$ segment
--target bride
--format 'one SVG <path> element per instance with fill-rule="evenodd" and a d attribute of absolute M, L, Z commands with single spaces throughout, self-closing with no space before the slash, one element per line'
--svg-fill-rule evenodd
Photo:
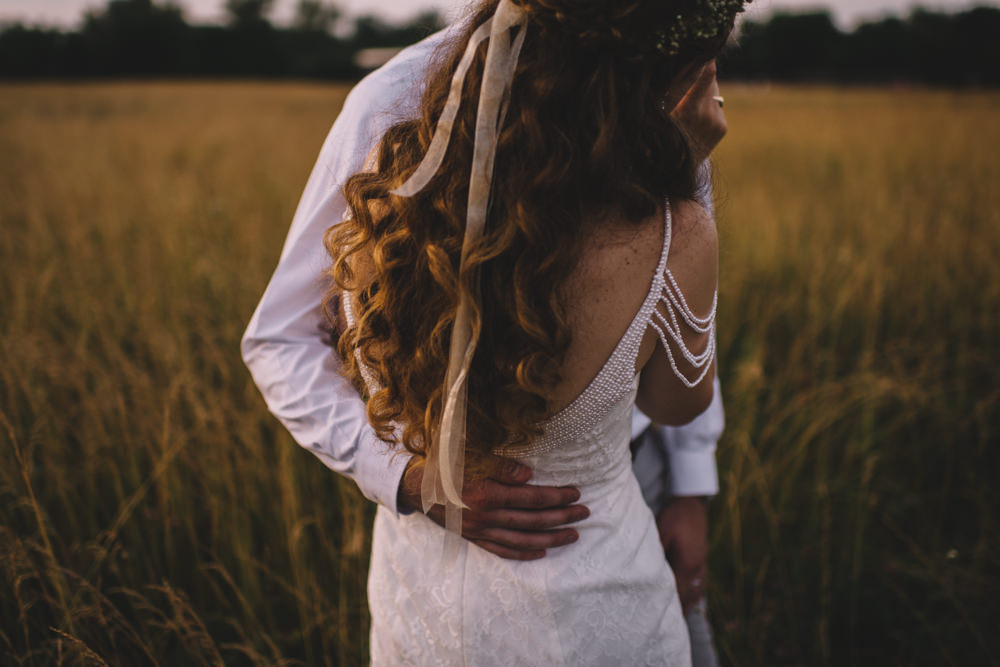
<path fill-rule="evenodd" d="M 718 244 L 712 219 L 697 202 L 699 151 L 669 116 L 725 42 L 743 0 L 484 0 L 426 78 L 420 118 L 398 123 L 383 136 L 366 169 L 346 182 L 349 218 L 329 230 L 325 242 L 333 260 L 327 310 L 337 329 L 344 371 L 367 398 L 367 416 L 380 437 L 414 455 L 407 474 L 419 479 L 424 511 L 443 510 L 450 534 L 423 514 L 398 515 L 380 508 L 376 518 L 369 583 L 372 664 L 687 665 L 691 655 L 673 577 L 630 466 L 629 445 L 632 404 L 660 423 L 682 424 L 704 411 L 712 397 Z M 453 535 L 462 527 L 462 479 L 487 474 L 496 454 L 528 463 L 538 484 L 576 486 L 592 515 L 578 525 L 578 544 L 537 561 L 506 561 Z"/>

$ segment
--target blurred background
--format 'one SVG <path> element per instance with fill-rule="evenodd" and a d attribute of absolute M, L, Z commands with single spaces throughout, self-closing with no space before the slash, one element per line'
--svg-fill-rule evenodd
<path fill-rule="evenodd" d="M 464 3 L 391 0 L 0 0 L 0 596 L 0 665 L 358 665 L 367 662 L 366 577 L 372 508 L 355 489 L 297 446 L 268 413 L 239 356 L 239 338 L 276 264 L 295 206 L 326 134 L 353 83 L 392 54 L 462 15 Z M 719 349 L 728 428 L 717 450 L 723 491 L 711 501 L 709 607 L 724 665 L 1000 665 L 1000 502 L 1000 264 L 1000 3 L 860 1 L 830 3 L 756 0 L 720 64 L 730 132 L 713 159 L 722 254 Z"/>
<path fill-rule="evenodd" d="M 115 0 L 104 4 L 90 0 L 3 0 L 0 4 L 0 77 L 240 77 L 353 78 L 387 60 L 395 50 L 440 28 L 461 15 L 467 4 L 446 0 L 192 0 L 183 1 Z M 738 29 L 740 48 L 732 51 L 723 75 L 746 80 L 873 82 L 897 81 L 943 84 L 996 84 L 1000 79 L 1000 2 L 971 6 L 963 0 L 939 0 L 932 10 L 907 0 L 847 1 L 825 8 L 811 0 L 759 0 L 751 4 Z"/>

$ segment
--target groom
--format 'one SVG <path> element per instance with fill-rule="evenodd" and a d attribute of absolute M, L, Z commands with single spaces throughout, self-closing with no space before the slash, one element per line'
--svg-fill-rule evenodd
<path fill-rule="evenodd" d="M 348 211 L 341 189 L 349 176 L 361 170 L 378 139 L 391 125 L 416 113 L 424 70 L 430 65 L 437 47 L 449 38 L 450 28 L 406 50 L 354 87 L 325 142 L 294 217 L 277 267 L 242 339 L 242 355 L 269 408 L 297 440 L 333 470 L 354 480 L 366 497 L 398 513 L 419 511 L 420 468 L 411 468 L 408 456 L 393 456 L 367 423 L 364 402 L 338 370 L 338 360 L 324 341 L 323 287 L 318 279 L 329 260 L 322 240 L 325 231 Z M 714 401 L 707 411 L 683 428 L 657 428 L 636 411 L 633 426 L 634 467 L 648 505 L 653 509 L 666 554 L 675 572 L 680 597 L 688 620 L 695 666 L 716 664 L 703 606 L 707 551 L 707 512 L 704 498 L 719 491 L 713 451 L 724 422 L 717 380 Z M 463 512 L 463 536 L 502 558 L 525 559 L 544 557 L 546 550 L 572 544 L 577 535 L 571 524 L 586 517 L 590 512 L 578 503 L 578 490 L 530 485 L 531 469 L 512 461 L 502 461 L 493 478 L 465 484 L 464 498 L 470 509 Z M 702 134 L 720 133 L 718 109 L 690 104 L 685 109 L 689 127 Z M 433 509 L 428 516 L 443 524 L 441 513 Z M 697 85 L 714 84 L 714 71 Z"/>

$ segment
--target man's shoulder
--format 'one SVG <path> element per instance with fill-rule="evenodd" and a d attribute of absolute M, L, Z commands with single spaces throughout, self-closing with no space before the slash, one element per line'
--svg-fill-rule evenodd
<path fill-rule="evenodd" d="M 315 172 L 314 191 L 321 192 L 337 191 L 349 175 L 362 169 L 366 158 L 378 140 L 392 124 L 414 117 L 417 113 L 427 70 L 435 58 L 435 54 L 454 33 L 456 26 L 452 26 L 404 49 L 387 63 L 361 80 L 349 93 L 320 151 Z"/>
<path fill-rule="evenodd" d="M 384 65 L 364 77 L 352 90 L 345 102 L 344 109 L 349 111 L 354 109 L 370 111 L 374 109 L 395 110 L 415 108 L 422 90 L 427 71 L 439 49 L 446 44 L 455 31 L 456 26 L 452 26 L 434 34 L 419 42 L 403 49 Z"/>

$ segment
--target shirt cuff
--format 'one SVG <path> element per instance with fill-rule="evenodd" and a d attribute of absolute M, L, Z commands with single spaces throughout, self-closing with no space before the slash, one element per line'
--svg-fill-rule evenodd
<path fill-rule="evenodd" d="M 401 481 L 407 465 L 412 455 L 402 449 L 393 448 L 379 439 L 372 437 L 361 442 L 356 462 L 356 473 L 353 477 L 364 496 L 388 509 L 396 516 L 401 513 L 398 506 L 398 493 Z"/>
<path fill-rule="evenodd" d="M 670 492 L 671 496 L 715 496 L 719 491 L 719 483 L 715 455 L 715 447 L 699 449 L 687 449 L 672 448 L 669 453 Z"/>

